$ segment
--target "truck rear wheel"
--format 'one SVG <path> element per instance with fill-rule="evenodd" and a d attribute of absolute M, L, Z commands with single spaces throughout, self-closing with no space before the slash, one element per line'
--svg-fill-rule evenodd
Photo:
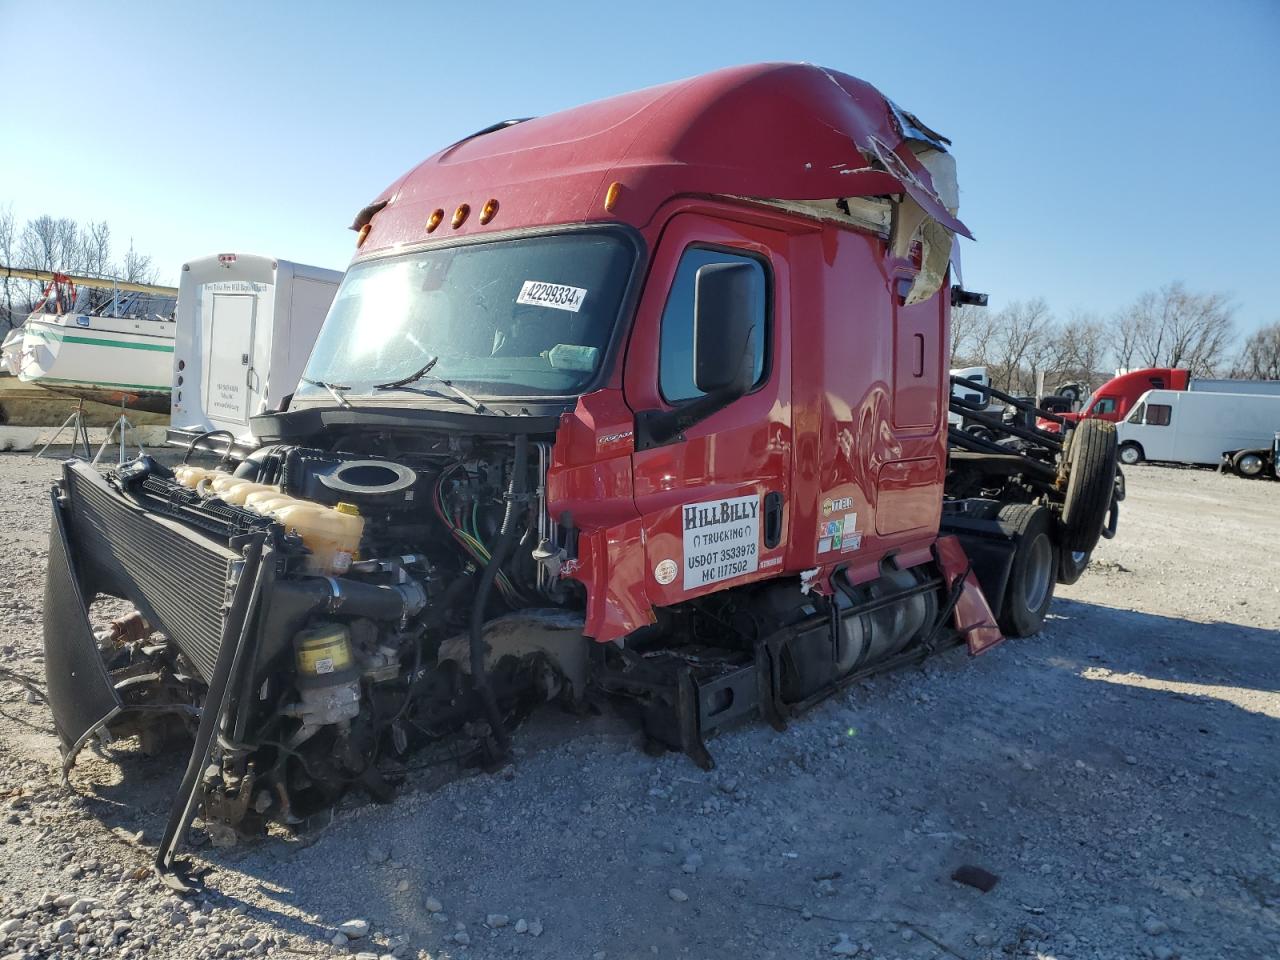
<path fill-rule="evenodd" d="M 1026 504 L 1004 504 L 999 510 L 998 519 L 1013 529 L 1016 546 L 1001 611 L 996 620 L 1005 636 L 1017 637 L 1031 636 L 1040 630 L 1052 600 L 1059 568 L 1058 547 L 1053 537 L 1054 517 L 1046 508 Z"/>
<path fill-rule="evenodd" d="M 1243 477 L 1252 478 L 1260 476 L 1263 471 L 1265 464 L 1262 451 L 1256 450 L 1244 450 L 1235 454 L 1231 461 L 1232 467 L 1237 474 Z"/>
<path fill-rule="evenodd" d="M 1116 430 L 1113 423 L 1095 419 L 1085 419 L 1072 432 L 1066 452 L 1067 484 L 1062 513 L 1062 550 L 1087 554 L 1094 548 L 1101 536 L 1114 491 L 1117 462 Z"/>

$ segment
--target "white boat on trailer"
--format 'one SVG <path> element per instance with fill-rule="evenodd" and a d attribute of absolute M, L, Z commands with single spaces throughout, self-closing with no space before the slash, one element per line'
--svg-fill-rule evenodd
<path fill-rule="evenodd" d="M 173 319 L 177 293 L 175 288 L 48 272 L 0 267 L 0 275 L 46 282 L 44 294 L 24 324 L 10 332 L 0 349 L 0 364 L 18 378 L 71 396 L 160 413 L 169 409 L 176 324 Z"/>

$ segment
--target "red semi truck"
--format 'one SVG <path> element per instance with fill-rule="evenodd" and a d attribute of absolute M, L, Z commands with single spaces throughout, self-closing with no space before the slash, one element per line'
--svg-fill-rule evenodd
<path fill-rule="evenodd" d="M 481 759 L 502 754 L 514 721 L 536 701 L 621 701 L 637 708 L 646 736 L 711 765 L 703 737 L 732 720 L 759 714 L 776 726 L 855 679 L 966 641 L 972 652 L 1039 630 L 1057 583 L 1078 577 L 1100 535 L 1114 531 L 1117 495 L 1114 429 L 1093 420 L 1063 438 L 1023 429 L 1008 443 L 949 448 L 947 350 L 950 306 L 976 298 L 948 284 L 958 194 L 948 142 L 860 79 L 814 65 L 771 64 L 725 70 L 539 118 L 495 124 L 437 153 L 390 185 L 356 216 L 357 250 L 287 411 L 255 418 L 255 450 L 212 436 L 197 440 L 239 478 L 364 521 L 357 554 L 322 570 L 304 527 L 236 504 L 231 483 L 193 489 L 148 457 L 104 477 L 71 462 L 55 494 L 46 623 L 49 696 L 68 762 L 96 730 L 160 736 L 186 724 L 196 742 L 159 856 L 162 869 L 197 809 L 210 831 L 251 833 L 271 819 L 298 824 L 354 784 L 378 796 L 388 789 L 384 762 L 414 749 Z M 85 604 L 101 593 L 130 600 L 137 612 L 94 638 Z"/>
<path fill-rule="evenodd" d="M 1079 411 L 1062 415 L 1065 421 L 1075 423 L 1088 417 L 1117 423 L 1123 420 L 1141 397 L 1150 389 L 1187 391 L 1280 395 L 1280 381 L 1192 378 L 1189 370 L 1177 368 L 1145 368 L 1118 374 L 1097 389 L 1083 402 Z"/>

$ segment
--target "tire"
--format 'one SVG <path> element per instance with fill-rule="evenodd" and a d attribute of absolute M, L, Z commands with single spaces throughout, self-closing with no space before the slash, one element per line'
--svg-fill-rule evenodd
<path fill-rule="evenodd" d="M 1065 455 L 1067 474 L 1067 484 L 1062 513 L 1062 551 L 1088 553 L 1093 550 L 1101 536 L 1115 490 L 1115 478 L 1118 467 L 1115 425 L 1107 421 L 1086 419 L 1073 431 Z"/>
<path fill-rule="evenodd" d="M 1240 476 L 1250 478 L 1255 478 L 1261 475 L 1265 466 L 1265 460 L 1262 451 L 1254 450 L 1243 450 L 1235 454 L 1231 460 L 1232 469 Z"/>
<path fill-rule="evenodd" d="M 1057 574 L 1057 584 L 1070 585 L 1076 583 L 1086 570 L 1092 556 L 1089 552 L 1071 551 L 1063 549 L 1060 553 Z"/>
<path fill-rule="evenodd" d="M 1066 386 L 1058 390 L 1057 395 L 1066 398 L 1074 403 L 1080 399 L 1080 394 L 1079 389 L 1074 386 Z"/>
<path fill-rule="evenodd" d="M 1123 444 L 1119 447 L 1118 455 L 1119 459 L 1122 464 L 1131 466 L 1141 463 L 1146 459 L 1142 448 L 1138 443 L 1130 441 Z"/>
<path fill-rule="evenodd" d="M 1015 536 L 1016 547 L 1004 596 L 997 622 L 1004 634 L 1010 637 L 1025 637 L 1037 633 L 1041 628 L 1053 597 L 1059 567 L 1058 548 L 1054 538 L 1054 517 L 1050 511 L 1038 506 L 1022 504 L 1004 504 L 999 510 L 998 519 L 1011 528 Z"/>
<path fill-rule="evenodd" d="M 994 432 L 986 426 L 981 424 L 975 424 L 964 427 L 964 432 L 979 439 L 995 442 L 997 438 Z"/>

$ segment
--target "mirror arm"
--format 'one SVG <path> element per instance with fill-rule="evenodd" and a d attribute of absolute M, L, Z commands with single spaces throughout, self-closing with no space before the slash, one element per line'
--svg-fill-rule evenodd
<path fill-rule="evenodd" d="M 669 410 L 660 409 L 639 411 L 635 414 L 634 435 L 634 448 L 638 451 L 684 441 L 684 431 L 729 405 L 747 392 L 735 384 L 722 390 L 685 401 Z"/>

